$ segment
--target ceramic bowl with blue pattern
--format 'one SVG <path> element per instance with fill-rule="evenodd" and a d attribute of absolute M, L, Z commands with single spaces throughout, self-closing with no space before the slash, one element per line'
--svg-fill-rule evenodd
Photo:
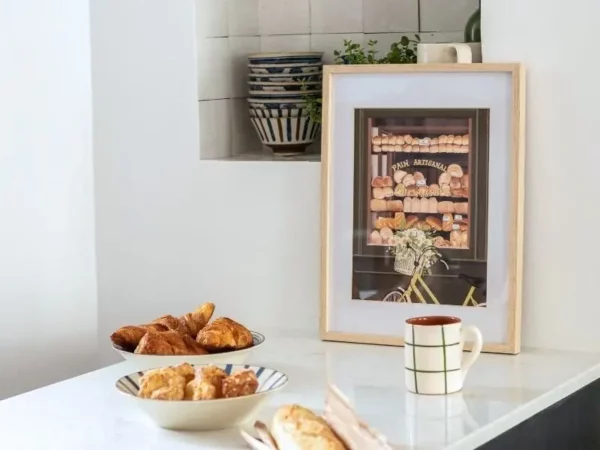
<path fill-rule="evenodd" d="M 250 120 L 262 143 L 273 150 L 273 152 L 283 156 L 291 156 L 304 153 L 309 145 L 313 143 L 317 137 L 320 130 L 320 124 L 314 121 L 310 114 L 306 102 L 296 103 L 287 103 L 279 98 L 278 103 L 267 103 L 268 107 L 262 107 L 260 103 L 252 105 L 249 109 Z"/>
<path fill-rule="evenodd" d="M 250 109 L 295 109 L 306 105 L 306 101 L 303 99 L 278 99 L 256 98 L 249 98 L 247 99 Z"/>
<path fill-rule="evenodd" d="M 302 82 L 262 82 L 248 81 L 250 92 L 255 91 L 283 92 L 290 91 L 301 91 L 303 86 L 306 86 L 308 91 L 320 91 L 322 86 L 322 81 Z"/>
<path fill-rule="evenodd" d="M 277 370 L 261 366 L 236 364 L 212 364 L 222 369 L 230 375 L 242 370 L 250 369 L 255 373 L 260 384 L 255 394 L 239 397 L 209 400 L 158 400 L 137 397 L 140 379 L 146 371 L 135 372 L 121 378 L 116 383 L 116 388 L 124 397 L 147 415 L 158 426 L 165 429 L 189 431 L 208 431 L 235 427 L 254 419 L 261 406 L 273 395 L 285 387 L 288 382 L 288 377 L 283 373 Z M 192 364 L 195 369 L 200 369 L 207 365 Z"/>
<path fill-rule="evenodd" d="M 321 89 L 317 89 L 313 90 L 308 90 L 304 91 L 300 90 L 290 91 L 261 91 L 249 90 L 249 97 L 258 99 L 262 98 L 269 99 L 301 99 L 306 96 L 321 96 Z"/>
<path fill-rule="evenodd" d="M 323 56 L 323 52 L 289 52 L 285 53 L 278 52 L 274 53 L 256 53 L 248 55 L 249 64 L 277 64 L 281 65 L 290 64 L 310 64 L 319 63 Z"/>
<path fill-rule="evenodd" d="M 248 76 L 249 81 L 254 82 L 271 82 L 276 83 L 280 82 L 285 83 L 297 82 L 297 83 L 317 81 L 322 81 L 322 72 L 321 71 L 317 72 L 301 74 L 289 74 L 285 73 L 281 74 L 265 74 L 249 73 Z"/>
<path fill-rule="evenodd" d="M 227 362 L 240 364 L 245 362 L 255 351 L 259 347 L 265 342 L 265 336 L 255 331 L 251 331 L 253 339 L 253 346 L 244 349 L 219 353 L 214 353 L 203 355 L 155 355 L 137 354 L 113 344 L 113 349 L 119 353 L 125 359 L 132 364 L 135 369 L 142 370 L 176 365 L 185 362 L 192 364 L 218 364 Z"/>
<path fill-rule="evenodd" d="M 308 74 L 322 72 L 322 68 L 323 64 L 319 62 L 320 63 L 312 63 L 308 64 L 300 63 L 278 64 L 248 64 L 248 66 L 250 73 L 259 74 Z"/>

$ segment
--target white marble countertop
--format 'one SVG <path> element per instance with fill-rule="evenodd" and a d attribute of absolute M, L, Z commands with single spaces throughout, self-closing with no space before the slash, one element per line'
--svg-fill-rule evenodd
<path fill-rule="evenodd" d="M 413 396 L 404 390 L 403 349 L 399 348 L 321 342 L 302 333 L 286 332 L 275 339 L 272 333 L 267 333 L 267 341 L 248 362 L 274 367 L 288 374 L 291 382 L 260 413 L 259 418 L 267 422 L 277 407 L 288 402 L 299 403 L 318 412 L 323 411 L 326 382 L 331 379 L 351 401 L 360 416 L 376 429 L 386 435 L 391 443 L 399 449 L 473 449 L 497 436 L 589 383 L 600 377 L 600 355 L 526 349 L 518 356 L 483 354 L 468 375 L 464 392 L 450 396 Z M 134 370 L 124 362 L 88 374 L 5 400 L 0 402 L 0 433 L 3 448 L 14 450 L 130 450 L 137 447 L 146 450 L 187 450 L 242 449 L 247 448 L 236 430 L 201 433 L 172 432 L 158 428 L 115 391 L 114 382 L 121 376 Z"/>

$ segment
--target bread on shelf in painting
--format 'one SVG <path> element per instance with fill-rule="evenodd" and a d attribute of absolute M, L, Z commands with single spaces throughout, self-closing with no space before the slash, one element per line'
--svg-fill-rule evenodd
<path fill-rule="evenodd" d="M 390 135 L 389 137 L 388 135 L 388 144 L 393 146 L 394 145 L 396 144 L 396 137 L 394 135 Z"/>
<path fill-rule="evenodd" d="M 412 144 L 413 140 L 413 137 L 411 135 L 407 134 L 403 136 L 403 137 L 405 144 Z"/>
<path fill-rule="evenodd" d="M 379 232 L 380 231 L 375 230 L 370 233 L 369 238 L 368 240 L 369 244 L 380 245 L 383 243 L 383 240 Z"/>
<path fill-rule="evenodd" d="M 394 195 L 397 197 L 402 197 L 406 196 L 407 188 L 401 183 L 400 183 L 396 185 L 394 189 Z"/>
<path fill-rule="evenodd" d="M 376 188 L 372 188 L 372 195 L 374 199 L 382 199 L 385 197 L 384 192 L 384 188 L 380 187 L 374 187 Z"/>
<path fill-rule="evenodd" d="M 382 151 L 384 152 L 388 152 L 390 148 L 390 145 L 388 144 L 384 144 L 380 147 L 382 147 Z M 393 149 L 393 146 L 392 147 Z"/>
<path fill-rule="evenodd" d="M 458 203 L 454 203 L 454 207 L 455 211 L 457 214 L 461 214 L 468 215 L 469 211 L 469 202 L 456 202 Z"/>
<path fill-rule="evenodd" d="M 469 134 L 466 134 L 462 136 L 462 145 L 464 146 L 468 146 L 470 143 L 470 138 Z"/>
<path fill-rule="evenodd" d="M 247 328 L 231 319 L 225 317 L 221 317 L 214 320 L 201 330 L 196 338 L 196 340 L 202 347 L 210 352 L 214 352 L 232 350 L 239 350 L 253 346 L 253 338 L 251 333 Z"/>
<path fill-rule="evenodd" d="M 464 173 L 460 180 L 461 186 L 464 189 L 468 189 L 469 187 L 469 177 L 467 173 Z"/>
<path fill-rule="evenodd" d="M 410 197 L 414 197 L 418 196 L 418 189 L 416 186 L 412 186 L 406 189 L 406 195 Z"/>
<path fill-rule="evenodd" d="M 469 151 L 469 146 L 467 145 L 461 145 L 458 150 L 457 153 L 468 153 Z"/>
<path fill-rule="evenodd" d="M 440 189 L 439 185 L 434 183 L 428 186 L 428 195 L 432 197 L 435 196 L 439 196 L 440 194 Z"/>
<path fill-rule="evenodd" d="M 454 220 L 453 215 L 449 213 L 444 213 L 442 219 L 442 230 L 446 232 L 452 231 L 452 227 Z"/>
<path fill-rule="evenodd" d="M 419 152 L 422 153 L 430 153 L 430 146 L 426 145 L 420 145 L 419 148 Z"/>
<path fill-rule="evenodd" d="M 380 136 L 374 136 L 372 140 L 372 144 L 374 145 L 381 146 L 382 142 L 382 137 Z"/>
<path fill-rule="evenodd" d="M 460 247 L 462 244 L 462 232 L 458 230 L 454 230 L 450 232 L 450 237 L 449 239 L 452 247 Z"/>
<path fill-rule="evenodd" d="M 429 210 L 426 212 L 431 213 L 438 213 L 438 201 L 437 199 L 432 197 L 432 198 L 429 199 Z"/>
<path fill-rule="evenodd" d="M 398 230 L 402 230 L 406 228 L 406 217 L 404 213 L 405 212 L 396 212 L 394 216 L 394 223 L 392 228 Z"/>
<path fill-rule="evenodd" d="M 462 153 L 463 146 L 461 145 L 454 144 L 453 147 L 453 153 Z"/>
<path fill-rule="evenodd" d="M 393 187 L 393 182 L 392 177 L 388 176 L 383 176 L 382 178 L 382 182 L 384 187 Z"/>
<path fill-rule="evenodd" d="M 453 189 L 460 189 L 461 187 L 461 178 L 452 177 L 450 183 L 450 188 Z"/>
<path fill-rule="evenodd" d="M 389 143 L 389 137 L 386 135 L 385 135 L 381 137 L 381 144 L 384 145 L 388 145 Z"/>
<path fill-rule="evenodd" d="M 410 215 L 406 217 L 406 228 L 412 228 L 418 221 L 419 220 L 417 216 L 415 215 Z"/>
<path fill-rule="evenodd" d="M 458 145 L 462 145 L 462 136 L 455 136 L 454 139 L 453 144 Z"/>
<path fill-rule="evenodd" d="M 442 135 L 438 137 L 439 141 L 439 144 L 446 144 L 448 143 L 448 139 L 447 135 Z"/>
<path fill-rule="evenodd" d="M 382 146 L 375 145 L 372 147 L 372 151 L 375 153 L 379 153 L 382 152 Z"/>
<path fill-rule="evenodd" d="M 429 199 L 427 198 L 421 198 L 420 201 L 420 211 L 421 213 L 425 213 L 429 212 Z"/>
<path fill-rule="evenodd" d="M 425 178 L 422 172 L 418 171 L 415 171 L 413 175 L 415 182 L 424 181 L 425 179 Z"/>
<path fill-rule="evenodd" d="M 391 200 L 387 202 L 387 209 L 388 211 L 397 212 L 402 212 L 403 210 L 403 202 L 400 200 Z"/>
<path fill-rule="evenodd" d="M 407 174 L 408 173 L 402 170 L 398 170 L 394 172 L 393 176 L 393 180 L 397 183 L 401 183 L 403 179 Z"/>
<path fill-rule="evenodd" d="M 403 178 L 402 183 L 407 187 L 414 186 L 416 183 L 415 177 L 411 174 L 408 174 Z"/>
<path fill-rule="evenodd" d="M 400 144 L 395 144 L 394 147 L 393 151 L 396 152 L 402 152 L 403 150 L 403 146 Z"/>
<path fill-rule="evenodd" d="M 379 176 L 377 176 L 372 179 L 371 184 L 372 187 L 382 187 L 384 186 L 383 181 L 383 177 Z"/>
<path fill-rule="evenodd" d="M 454 213 L 454 203 L 449 201 L 440 201 L 442 202 L 438 202 L 438 212 L 442 214 L 449 213 Z"/>
<path fill-rule="evenodd" d="M 424 231 L 429 231 L 431 230 L 431 226 L 425 221 L 423 220 L 419 220 L 414 226 L 414 228 Z"/>
<path fill-rule="evenodd" d="M 456 164 L 450 164 L 448 167 L 447 173 L 452 177 L 461 178 L 464 174 L 462 169 L 460 165 Z"/>
<path fill-rule="evenodd" d="M 387 242 L 394 234 L 394 233 L 391 228 L 387 227 L 383 227 L 380 231 L 380 234 L 383 241 L 383 243 L 387 243 Z"/>
<path fill-rule="evenodd" d="M 405 144 L 405 142 L 404 137 L 399 135 L 400 136 L 396 136 L 396 140 L 395 144 L 397 145 L 401 145 Z"/>
<path fill-rule="evenodd" d="M 383 198 L 389 198 L 393 197 L 393 192 L 394 192 L 392 188 L 387 186 L 383 188 L 381 188 L 383 191 Z"/>
<path fill-rule="evenodd" d="M 451 192 L 449 184 L 441 184 L 440 187 L 440 196 L 448 197 L 451 196 Z"/>
<path fill-rule="evenodd" d="M 433 229 L 437 231 L 441 231 L 442 229 L 442 223 L 440 219 L 434 216 L 427 216 L 425 220 L 428 225 Z"/>
<path fill-rule="evenodd" d="M 438 181 L 441 187 L 442 184 L 449 184 L 451 180 L 452 176 L 447 172 L 444 172 L 439 176 Z"/>
<path fill-rule="evenodd" d="M 418 187 L 418 196 L 421 197 L 428 197 L 429 195 L 429 190 L 427 186 L 422 186 Z"/>
<path fill-rule="evenodd" d="M 413 212 L 412 207 L 412 203 L 413 201 L 411 197 L 406 197 L 404 200 L 403 204 L 404 212 L 409 212 L 407 213 Z"/>
<path fill-rule="evenodd" d="M 461 238 L 461 246 L 466 247 L 468 247 L 468 231 L 465 229 L 466 230 L 462 231 Z"/>
<path fill-rule="evenodd" d="M 379 212 L 386 211 L 387 209 L 387 201 L 382 199 L 372 199 L 370 202 L 370 210 L 374 212 Z"/>

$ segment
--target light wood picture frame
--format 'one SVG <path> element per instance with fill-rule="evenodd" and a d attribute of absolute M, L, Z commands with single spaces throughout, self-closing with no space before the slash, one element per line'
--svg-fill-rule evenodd
<path fill-rule="evenodd" d="M 520 351 L 523 256 L 525 92 L 524 69 L 519 63 L 484 64 L 324 65 L 322 127 L 322 243 L 320 332 L 322 340 L 359 343 L 402 346 L 405 319 L 425 315 L 448 315 L 460 317 L 465 324 L 478 326 L 483 335 L 485 352 L 516 354 Z"/>

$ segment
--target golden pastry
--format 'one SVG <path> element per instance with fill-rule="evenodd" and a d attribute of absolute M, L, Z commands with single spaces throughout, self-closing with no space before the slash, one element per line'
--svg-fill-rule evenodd
<path fill-rule="evenodd" d="M 145 373 L 140 379 L 139 383 L 140 387 L 138 393 L 138 397 L 160 400 L 183 400 L 185 391 L 186 382 L 186 378 L 178 373 L 173 367 L 151 370 Z"/>
<path fill-rule="evenodd" d="M 179 321 L 185 324 L 190 331 L 193 338 L 195 338 L 200 330 L 209 322 L 214 312 L 215 306 L 213 303 L 204 303 L 198 308 L 194 311 L 190 313 L 185 314 L 179 318 Z"/>
<path fill-rule="evenodd" d="M 229 398 L 245 396 L 254 394 L 258 389 L 259 383 L 256 375 L 254 371 L 250 369 L 246 369 L 235 373 L 225 378 L 222 383 L 222 392 L 224 398 Z"/>
<path fill-rule="evenodd" d="M 195 378 L 187 383 L 185 391 L 185 400 L 207 400 L 221 398 L 223 397 L 223 382 L 227 376 L 227 374 L 224 370 L 214 366 L 206 366 L 199 370 Z"/>
<path fill-rule="evenodd" d="M 200 355 L 209 353 L 201 347 L 191 336 L 172 330 L 160 332 L 150 331 L 146 333 L 139 343 L 134 352 L 137 354 L 160 355 Z"/>
<path fill-rule="evenodd" d="M 247 348 L 253 346 L 253 340 L 251 332 L 244 326 L 228 318 L 222 317 L 216 319 L 201 330 L 196 339 L 201 346 L 210 352 L 233 350 L 237 350 Z"/>

